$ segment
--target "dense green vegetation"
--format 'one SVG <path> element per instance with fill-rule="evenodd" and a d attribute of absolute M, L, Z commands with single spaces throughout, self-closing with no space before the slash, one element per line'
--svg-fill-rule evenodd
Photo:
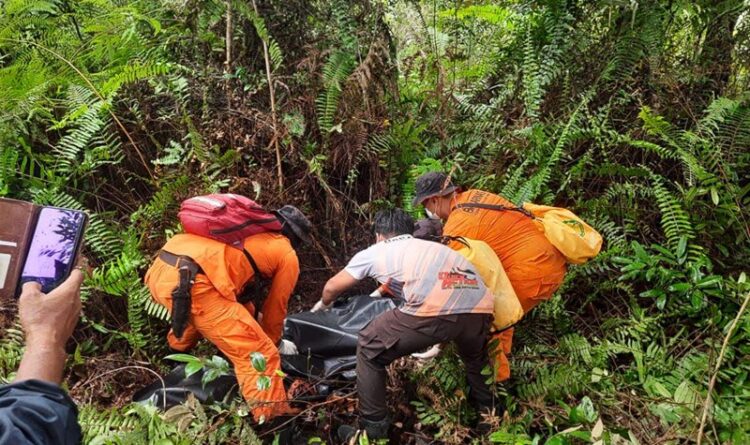
<path fill-rule="evenodd" d="M 88 443 L 252 443 L 260 435 L 245 422 L 242 404 L 186 407 L 165 417 L 126 403 L 136 386 L 166 369 L 165 310 L 151 302 L 141 278 L 153 252 L 178 228 L 175 215 L 180 199 L 214 190 L 244 193 L 270 206 L 289 201 L 305 210 L 314 222 L 316 243 L 303 252 L 298 307 L 312 303 L 332 270 L 369 241 L 362 229 L 375 209 L 387 205 L 409 206 L 415 176 L 430 169 L 453 170 L 458 183 L 498 192 L 517 202 L 532 201 L 570 207 L 605 235 L 605 247 L 597 260 L 571 269 L 563 290 L 529 314 L 517 331 L 510 380 L 496 389 L 510 410 L 488 440 L 501 444 L 750 443 L 750 316 L 748 311 L 750 246 L 750 5 L 744 0 L 685 1 L 563 0 L 474 1 L 418 0 L 243 1 L 195 0 L 0 0 L 0 195 L 86 210 L 91 217 L 86 253 L 97 266 L 85 289 L 84 313 L 66 382 L 81 408 L 81 420 Z M 474 415 L 465 405 L 461 366 L 450 352 L 423 368 L 401 363 L 392 383 L 403 397 L 399 420 L 404 444 L 434 437 L 448 443 L 471 443 L 470 431 L 462 425 Z M 23 338 L 9 311 L 3 312 L 4 332 L 0 345 L 0 378 L 10 379 L 21 355 Z M 335 408 L 316 407 L 303 421 L 327 443 Z"/>

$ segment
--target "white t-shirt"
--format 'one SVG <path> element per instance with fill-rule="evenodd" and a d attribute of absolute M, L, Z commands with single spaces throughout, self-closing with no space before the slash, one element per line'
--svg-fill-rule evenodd
<path fill-rule="evenodd" d="M 472 264 L 461 255 L 448 247 L 438 243 L 414 238 L 410 235 L 402 235 L 375 244 L 356 254 L 344 269 L 357 280 L 371 277 L 386 285 L 393 295 L 404 299 L 406 302 L 400 311 L 417 316 L 431 316 L 470 313 L 493 313 L 493 297 Z"/>

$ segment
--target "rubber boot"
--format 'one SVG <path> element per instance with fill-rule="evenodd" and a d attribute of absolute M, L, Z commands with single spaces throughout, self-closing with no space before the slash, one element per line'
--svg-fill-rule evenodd
<path fill-rule="evenodd" d="M 338 438 L 344 443 L 348 443 L 353 438 L 358 437 L 364 430 L 367 434 L 367 438 L 371 441 L 388 438 L 388 432 L 390 425 L 390 419 L 386 417 L 385 419 L 378 421 L 373 421 L 362 418 L 360 420 L 360 430 L 350 425 L 341 425 L 337 431 Z"/>
<path fill-rule="evenodd" d="M 476 434 L 482 437 L 489 435 L 492 431 L 494 422 L 487 418 L 487 416 L 496 417 L 502 419 L 505 410 L 502 404 L 497 403 L 495 406 L 489 406 L 483 407 L 478 409 L 479 419 L 475 428 Z"/>

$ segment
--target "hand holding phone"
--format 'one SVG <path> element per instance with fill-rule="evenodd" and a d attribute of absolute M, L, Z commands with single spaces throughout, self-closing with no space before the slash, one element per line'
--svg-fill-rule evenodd
<path fill-rule="evenodd" d="M 72 270 L 69 277 L 49 293 L 42 293 L 42 284 L 35 282 L 28 282 L 23 285 L 19 301 L 19 318 L 26 337 L 26 350 L 14 381 L 32 379 L 43 380 L 57 384 L 61 383 L 65 359 L 65 344 L 72 333 L 79 319 L 81 307 L 80 288 L 84 278 L 83 272 L 77 268 Z"/>
<path fill-rule="evenodd" d="M 27 343 L 41 344 L 64 348 L 65 343 L 72 333 L 79 318 L 81 306 L 80 289 L 84 276 L 82 271 L 75 269 L 65 281 L 48 293 L 43 292 L 42 285 L 36 282 L 28 282 L 23 285 L 21 295 L 19 299 L 19 318 L 23 329 L 27 336 Z"/>

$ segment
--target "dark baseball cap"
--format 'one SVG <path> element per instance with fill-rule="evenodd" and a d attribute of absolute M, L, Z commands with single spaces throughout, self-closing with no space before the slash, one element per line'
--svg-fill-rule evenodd
<path fill-rule="evenodd" d="M 446 174 L 441 172 L 427 172 L 418 177 L 415 183 L 415 196 L 412 202 L 413 207 L 422 203 L 426 199 L 437 196 L 445 196 L 455 191 L 456 187 L 449 180 Z"/>

